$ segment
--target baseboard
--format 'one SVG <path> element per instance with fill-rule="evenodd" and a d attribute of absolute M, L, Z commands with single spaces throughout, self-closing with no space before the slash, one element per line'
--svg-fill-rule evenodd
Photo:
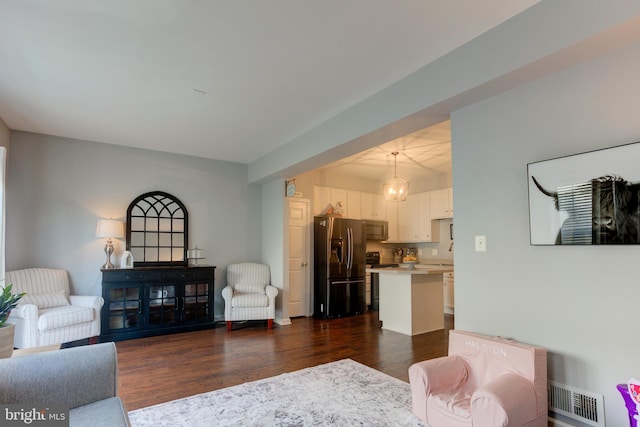
<path fill-rule="evenodd" d="M 561 421 L 555 418 L 549 417 L 548 418 L 548 426 L 551 427 L 576 427 L 571 424 Z"/>
<path fill-rule="evenodd" d="M 287 326 L 292 325 L 291 319 L 288 317 L 286 318 L 278 318 L 274 319 L 274 322 L 279 325 L 282 326 Z"/>

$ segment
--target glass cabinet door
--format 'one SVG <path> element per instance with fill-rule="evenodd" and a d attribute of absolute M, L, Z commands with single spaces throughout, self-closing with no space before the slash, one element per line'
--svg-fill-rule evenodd
<path fill-rule="evenodd" d="M 184 285 L 183 310 L 183 321 L 188 323 L 191 322 L 201 322 L 207 320 L 210 314 L 208 284 L 206 283 L 201 283 L 197 284 L 188 284 Z"/>
<path fill-rule="evenodd" d="M 158 285 L 156 286 L 148 286 L 148 310 L 147 325 L 150 327 L 163 327 L 178 323 L 178 300 L 176 294 L 176 285 Z"/>
<path fill-rule="evenodd" d="M 141 319 L 142 306 L 141 299 L 141 290 L 139 286 L 122 286 L 120 287 L 112 287 L 109 291 L 108 329 L 114 331 L 126 329 L 140 329 L 142 324 Z"/>

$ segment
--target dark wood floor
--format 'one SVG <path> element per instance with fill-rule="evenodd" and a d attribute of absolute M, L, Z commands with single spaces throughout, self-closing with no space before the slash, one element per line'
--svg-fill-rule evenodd
<path fill-rule="evenodd" d="M 235 385 L 333 361 L 349 358 L 407 382 L 407 370 L 412 363 L 441 356 L 446 354 L 448 330 L 453 327 L 453 317 L 445 314 L 445 330 L 411 337 L 379 329 L 378 312 L 369 312 L 363 315 L 331 320 L 321 320 L 310 318 L 295 318 L 291 326 L 276 326 L 271 330 L 266 329 L 266 322 L 248 322 L 244 324 L 234 324 L 234 330 L 228 334 L 222 325 L 215 329 L 117 342 L 119 373 L 119 393 L 129 411 L 135 409 L 192 395 Z"/>

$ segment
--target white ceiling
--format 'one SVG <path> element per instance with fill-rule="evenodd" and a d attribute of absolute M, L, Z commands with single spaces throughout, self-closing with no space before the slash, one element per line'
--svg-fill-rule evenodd
<path fill-rule="evenodd" d="M 539 0 L 324 0 L 320 1 L 276 0 L 263 1 L 245 0 L 0 0 L 0 117 L 12 129 L 244 163 L 255 160 L 518 13 Z M 398 167 L 407 155 L 415 164 L 439 154 L 417 136 L 398 141 Z M 357 157 L 360 164 L 379 151 L 385 163 L 390 162 L 387 147 Z M 414 140 L 421 148 L 409 148 Z"/>
<path fill-rule="evenodd" d="M 436 175 L 445 175 L 451 172 L 451 158 L 450 121 L 447 121 L 393 140 L 381 145 L 324 166 L 320 170 L 341 175 L 358 177 L 383 182 L 393 177 L 396 168 L 398 177 L 411 181 L 421 177 Z M 393 152 L 398 152 L 394 160 Z"/>

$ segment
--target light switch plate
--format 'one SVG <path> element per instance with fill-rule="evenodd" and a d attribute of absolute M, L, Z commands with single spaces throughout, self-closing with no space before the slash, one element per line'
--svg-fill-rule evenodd
<path fill-rule="evenodd" d="M 486 252 L 487 248 L 486 247 L 487 242 L 486 241 L 486 236 L 482 235 L 478 236 L 475 236 L 475 251 L 480 252 Z"/>
<path fill-rule="evenodd" d="M 436 249 L 432 249 L 431 254 L 433 256 L 437 256 L 438 254 L 438 250 Z"/>

